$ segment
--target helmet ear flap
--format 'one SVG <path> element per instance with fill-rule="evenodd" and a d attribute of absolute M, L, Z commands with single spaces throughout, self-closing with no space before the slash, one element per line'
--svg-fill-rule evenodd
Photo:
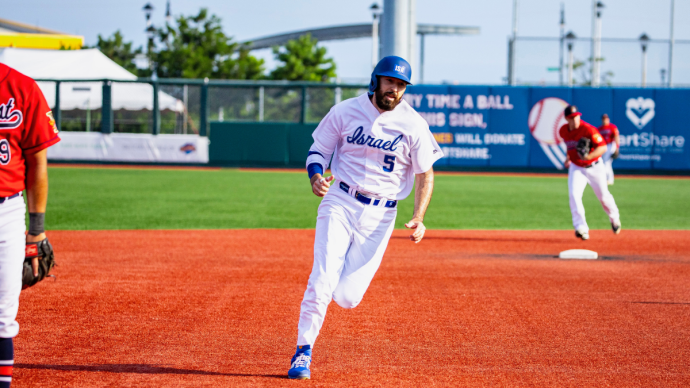
<path fill-rule="evenodd" d="M 378 85 L 378 78 L 376 75 L 372 74 L 372 75 L 369 88 L 369 94 L 371 94 L 375 93 L 376 90 Z"/>

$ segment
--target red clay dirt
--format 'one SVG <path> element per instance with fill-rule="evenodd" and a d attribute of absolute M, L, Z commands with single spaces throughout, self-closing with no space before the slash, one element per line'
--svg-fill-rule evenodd
<path fill-rule="evenodd" d="M 408 240 L 406 231 L 396 231 L 379 271 L 359 308 L 346 311 L 333 303 L 315 347 L 311 381 L 289 381 L 285 377 L 294 348 L 299 307 L 311 267 L 314 230 L 215 230 L 211 231 L 68 231 L 48 233 L 58 256 L 57 281 L 47 280 L 22 293 L 18 320 L 21 327 L 16 343 L 14 386 L 462 386 L 639 386 L 689 386 L 690 378 L 690 231 L 625 231 L 617 237 L 609 231 L 593 231 L 589 242 L 576 241 L 571 231 L 428 231 L 424 241 L 416 246 Z M 554 256 L 570 247 L 597 250 L 603 260 L 560 260 Z"/>

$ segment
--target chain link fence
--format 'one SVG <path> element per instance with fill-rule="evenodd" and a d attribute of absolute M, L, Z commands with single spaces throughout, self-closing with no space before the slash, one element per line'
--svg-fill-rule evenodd
<path fill-rule="evenodd" d="M 567 85 L 568 75 L 569 54 L 567 40 L 558 38 L 526 37 L 518 37 L 515 46 L 515 71 L 516 83 L 520 85 Z M 638 87 L 642 85 L 644 55 L 642 48 L 642 42 L 638 39 L 621 39 L 601 38 L 600 70 L 602 86 L 631 86 Z M 649 39 L 646 43 L 646 60 L 647 64 L 646 79 L 646 87 L 667 87 L 669 79 L 669 41 Z M 591 81 L 592 54 L 591 50 L 592 40 L 588 38 L 577 38 L 572 41 L 572 48 L 574 68 L 573 75 L 573 85 L 589 85 Z M 675 40 L 673 52 L 673 87 L 690 87 L 690 40 Z"/>
<path fill-rule="evenodd" d="M 135 81 L 109 80 L 59 80 L 41 79 L 37 81 L 50 105 L 59 127 L 63 131 L 170 134 L 198 134 L 207 137 L 210 121 L 315 123 L 320 121 L 337 102 L 365 93 L 367 85 L 347 84 L 331 84 L 269 81 L 249 82 L 245 81 L 160 79 L 156 80 L 142 79 Z"/>

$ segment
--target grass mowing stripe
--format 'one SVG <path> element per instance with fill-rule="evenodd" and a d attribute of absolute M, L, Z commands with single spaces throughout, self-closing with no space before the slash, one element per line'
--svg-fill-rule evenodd
<path fill-rule="evenodd" d="M 314 228 L 317 209 L 320 199 L 311 194 L 306 174 L 275 172 L 251 172 L 229 169 L 215 170 L 96 169 L 95 168 L 50 168 L 50 196 L 46 223 L 51 230 L 148 229 L 287 228 Z M 434 195 L 425 222 L 430 229 L 571 229 L 566 178 L 437 175 Z M 620 208 L 624 228 L 647 229 L 690 229 L 690 207 L 686 204 L 690 195 L 690 180 L 638 179 L 618 179 L 611 190 Z M 608 219 L 589 187 L 584 198 L 590 228 L 609 228 Z M 399 204 L 397 227 L 402 229 L 411 216 L 413 208 L 413 195 Z"/>

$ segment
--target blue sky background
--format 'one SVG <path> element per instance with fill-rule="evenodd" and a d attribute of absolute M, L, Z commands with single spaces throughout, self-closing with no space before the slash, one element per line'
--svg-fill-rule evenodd
<path fill-rule="evenodd" d="M 447 82 L 501 84 L 506 74 L 507 38 L 511 31 L 512 0 L 417 0 L 418 23 L 427 23 L 476 26 L 481 28 L 481 35 L 463 37 L 431 36 L 426 39 L 425 80 L 431 83 Z M 241 40 L 314 27 L 370 22 L 371 16 L 368 9 L 374 0 L 321 1 L 315 0 L 263 0 L 241 1 L 219 0 L 172 0 L 173 15 L 197 13 L 200 7 L 206 7 L 222 19 L 225 32 Z M 94 44 L 98 34 L 108 36 L 119 28 L 126 38 L 141 46 L 145 41 L 145 19 L 141 9 L 146 2 L 141 0 L 0 0 L 3 18 L 84 36 L 87 44 Z M 603 16 L 603 36 L 611 38 L 637 38 L 645 31 L 651 38 L 665 39 L 669 38 L 670 0 L 607 0 Z M 339 76 L 345 80 L 366 79 L 371 70 L 371 39 L 358 39 L 323 43 L 337 62 Z M 519 35 L 558 37 L 560 0 L 520 0 L 519 19 Z M 524 43 L 518 47 L 518 80 L 534 83 L 557 81 L 557 73 L 545 71 L 547 67 L 558 66 L 558 45 Z M 639 44 L 604 44 L 602 53 L 606 60 L 602 69 L 614 71 L 614 82 L 636 84 L 640 79 L 641 57 Z M 591 0 L 565 0 L 567 30 L 572 30 L 578 37 L 589 37 L 591 32 Z M 690 44 L 677 44 L 674 65 L 674 81 L 690 85 Z M 660 82 L 659 69 L 667 67 L 667 45 L 652 45 L 649 51 L 649 83 Z M 690 0 L 676 0 L 676 39 L 690 40 Z M 150 0 L 156 8 L 153 17 L 154 24 L 160 25 L 164 20 L 165 0 Z M 576 44 L 575 55 L 582 59 L 589 56 L 586 42 Z M 261 50 L 254 53 L 267 60 L 268 69 L 274 66 L 270 50 Z"/>

